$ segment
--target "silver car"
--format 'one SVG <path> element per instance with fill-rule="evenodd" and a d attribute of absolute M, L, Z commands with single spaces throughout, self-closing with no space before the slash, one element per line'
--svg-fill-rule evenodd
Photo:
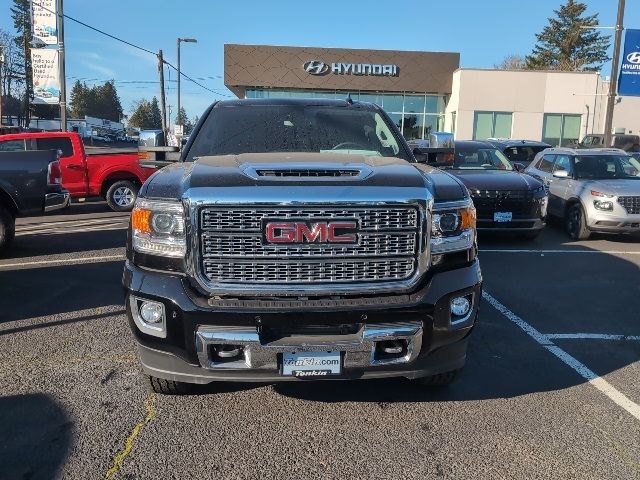
<path fill-rule="evenodd" d="M 576 150 L 567 148 L 552 148 L 539 153 L 531 164 L 526 168 L 525 172 L 541 180 L 545 185 L 549 194 L 548 215 L 564 219 L 568 234 L 575 240 L 583 240 L 589 238 L 591 232 L 632 233 L 640 233 L 640 161 L 617 149 Z"/>

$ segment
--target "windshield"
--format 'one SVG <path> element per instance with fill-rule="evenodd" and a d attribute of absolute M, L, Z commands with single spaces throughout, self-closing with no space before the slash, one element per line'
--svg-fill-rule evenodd
<path fill-rule="evenodd" d="M 475 149 L 456 148 L 453 169 L 460 169 L 498 170 L 513 170 L 511 164 L 504 154 L 498 150 L 493 148 L 479 148 Z"/>
<path fill-rule="evenodd" d="M 410 160 L 408 156 L 380 114 L 376 111 L 357 107 L 286 105 L 253 105 L 249 106 L 227 106 L 212 109 L 202 128 L 198 133 L 188 153 L 188 161 L 199 156 L 251 153 L 292 152 L 309 152 L 355 154 L 374 156 L 390 156 Z"/>
<path fill-rule="evenodd" d="M 579 179 L 604 179 L 627 178 L 640 179 L 640 162 L 634 158 L 624 155 L 595 155 L 593 156 L 581 156 L 575 157 L 575 176 Z"/>

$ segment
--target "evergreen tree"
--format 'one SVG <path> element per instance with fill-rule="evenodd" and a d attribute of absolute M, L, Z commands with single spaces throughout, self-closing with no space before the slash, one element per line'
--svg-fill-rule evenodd
<path fill-rule="evenodd" d="M 584 15 L 587 8 L 587 4 L 573 0 L 567 0 L 566 4 L 560 6 L 559 10 L 554 10 L 556 18 L 548 18 L 549 22 L 542 32 L 536 35 L 537 43 L 533 50 L 532 54 L 526 57 L 526 67 L 530 69 L 544 69 L 570 71 L 599 71 L 603 63 L 609 60 L 607 52 L 610 42 L 609 37 L 594 29 L 583 28 L 598 26 L 598 14 L 590 15 Z"/>
<path fill-rule="evenodd" d="M 19 33 L 15 38 L 15 44 L 23 53 L 22 57 L 23 63 L 22 67 L 18 73 L 22 77 L 18 81 L 24 81 L 24 87 L 23 111 L 25 124 L 28 126 L 30 118 L 29 106 L 30 102 L 33 97 L 32 86 L 32 76 L 30 47 L 32 39 L 30 4 L 30 0 L 13 0 L 14 5 L 10 8 L 15 30 Z"/>
<path fill-rule="evenodd" d="M 160 109 L 158 99 L 154 96 L 150 104 L 151 116 L 151 126 L 148 128 L 157 129 L 162 129 L 162 117 Z"/>
<path fill-rule="evenodd" d="M 119 122 L 122 116 L 123 110 L 113 80 L 110 80 L 103 85 L 98 87 L 94 87 L 96 90 L 96 116 L 99 118 L 107 119 L 112 121 Z"/>
<path fill-rule="evenodd" d="M 181 107 L 177 114 L 176 119 L 176 124 L 181 125 L 186 125 L 186 123 L 188 119 L 186 111 L 183 106 Z"/>
<path fill-rule="evenodd" d="M 128 126 L 137 128 L 144 129 L 150 128 L 151 120 L 151 114 L 150 101 L 142 99 L 134 104 L 133 108 L 133 112 L 130 116 L 128 122 Z"/>
<path fill-rule="evenodd" d="M 89 104 L 88 100 L 89 90 L 86 85 L 78 80 L 77 79 L 71 90 L 70 97 L 70 101 L 71 113 L 73 118 L 84 118 L 84 116 L 88 114 L 89 108 Z"/>

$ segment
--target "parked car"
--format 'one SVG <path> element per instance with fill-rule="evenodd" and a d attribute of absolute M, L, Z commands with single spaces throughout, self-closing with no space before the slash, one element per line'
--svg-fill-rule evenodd
<path fill-rule="evenodd" d="M 512 232 L 529 239 L 535 238 L 545 226 L 547 203 L 547 195 L 541 182 L 514 169 L 511 163 L 501 151 L 488 142 L 474 141 L 456 141 L 453 164 L 442 166 L 462 181 L 468 188 L 476 208 L 478 230 Z"/>
<path fill-rule="evenodd" d="M 538 153 L 553 146 L 543 142 L 527 140 L 517 140 L 489 139 L 488 142 L 501 151 L 509 160 L 515 168 L 526 168 L 533 160 Z"/>
<path fill-rule="evenodd" d="M 549 214 L 564 220 L 567 232 L 573 240 L 587 240 L 592 232 L 631 233 L 640 233 L 640 161 L 619 150 L 607 149 L 594 149 L 588 150 L 561 148 L 555 148 L 541 152 L 525 171 L 544 182 L 549 192 Z"/>
<path fill-rule="evenodd" d="M 605 146 L 604 143 L 604 134 L 587 134 L 579 143 L 575 145 L 575 148 L 585 149 L 602 148 L 608 147 L 621 149 L 628 152 L 640 152 L 640 135 L 618 134 L 613 135 L 611 145 Z"/>
<path fill-rule="evenodd" d="M 384 111 L 372 104 L 333 100 L 252 99 L 217 102 L 208 109 L 179 162 L 160 171 L 145 183 L 132 215 L 123 280 L 129 322 L 137 343 L 141 364 L 155 392 L 182 393 L 187 384 L 220 381 L 292 381 L 302 379 L 351 379 L 405 377 L 429 386 L 451 383 L 465 362 L 468 338 L 475 324 L 481 289 L 481 275 L 476 253 L 475 212 L 464 184 L 448 173 L 416 162 L 398 129 Z"/>
<path fill-rule="evenodd" d="M 48 150 L 41 151 L 0 151 L 0 256 L 9 247 L 14 238 L 16 217 L 35 216 L 64 208 L 69 205 L 70 194 L 61 187 L 60 165 L 56 151 Z"/>
<path fill-rule="evenodd" d="M 139 165 L 137 152 L 118 153 L 115 148 L 111 154 L 86 154 L 80 134 L 72 132 L 41 132 L 4 135 L 0 137 L 0 151 L 51 150 L 61 151 L 60 160 L 62 172 L 62 186 L 71 193 L 72 198 L 78 198 L 98 196 L 105 198 L 109 206 L 115 211 L 127 211 L 132 209 L 139 189 L 143 183 L 156 169 Z"/>

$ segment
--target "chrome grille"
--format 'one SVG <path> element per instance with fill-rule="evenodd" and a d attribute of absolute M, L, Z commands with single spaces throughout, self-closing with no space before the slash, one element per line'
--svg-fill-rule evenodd
<path fill-rule="evenodd" d="M 205 278 L 212 283 L 295 284 L 313 283 L 398 281 L 410 278 L 416 272 L 419 247 L 421 222 L 418 208 L 409 206 L 335 207 L 247 207 L 213 206 L 200 209 L 200 246 L 201 268 Z M 268 243 L 263 238 L 262 226 L 265 219 L 272 220 L 319 221 L 350 220 L 359 223 L 357 244 L 321 243 L 278 244 Z"/>
<path fill-rule="evenodd" d="M 337 220 L 359 218 L 362 230 L 415 230 L 418 226 L 418 214 L 417 209 L 409 207 L 402 207 L 398 208 L 361 208 L 339 209 L 322 208 L 318 209 L 294 208 L 259 209 L 255 208 L 203 208 L 201 219 L 201 228 L 205 230 L 260 231 L 262 219 L 267 218 L 287 219 L 292 218 L 303 220 L 324 219 L 328 218 Z"/>
<path fill-rule="evenodd" d="M 414 254 L 416 245 L 416 232 L 382 233 L 361 233 L 359 245 L 322 244 L 312 243 L 305 244 L 287 245 L 264 244 L 259 235 L 211 233 L 205 232 L 202 236 L 202 257 L 207 258 L 219 258 L 232 257 L 236 258 L 251 257 L 274 257 L 285 256 L 289 258 L 298 257 L 364 257 L 387 256 L 405 256 Z"/>
<path fill-rule="evenodd" d="M 640 196 L 619 196 L 618 199 L 618 203 L 626 210 L 628 214 L 640 214 Z"/>
<path fill-rule="evenodd" d="M 354 260 L 332 261 L 305 261 L 293 262 L 279 261 L 259 262 L 237 261 L 223 261 L 205 262 L 204 267 L 205 275 L 212 281 L 227 282 L 231 280 L 235 282 L 272 282 L 303 283 L 328 282 L 343 282 L 389 280 L 402 280 L 410 277 L 413 272 L 414 264 L 413 259 L 392 259 L 388 260 Z"/>

